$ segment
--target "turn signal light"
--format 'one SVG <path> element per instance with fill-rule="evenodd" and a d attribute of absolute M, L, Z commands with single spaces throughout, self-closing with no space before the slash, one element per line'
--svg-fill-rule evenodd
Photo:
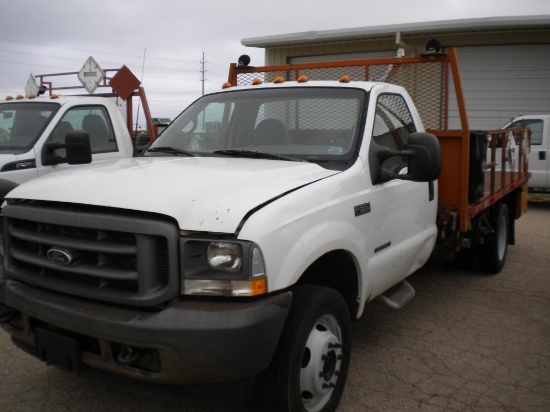
<path fill-rule="evenodd" d="M 340 77 L 339 82 L 344 83 L 349 83 L 350 81 L 350 77 L 348 75 L 344 75 Z"/>

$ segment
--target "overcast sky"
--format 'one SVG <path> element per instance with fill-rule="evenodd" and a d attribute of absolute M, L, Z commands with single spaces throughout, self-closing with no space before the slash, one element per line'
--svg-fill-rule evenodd
<path fill-rule="evenodd" d="M 224 1 L 218 0 L 183 1 L 173 0 L 0 0 L 0 99 L 7 95 L 24 94 L 25 85 L 30 73 L 35 75 L 79 70 L 90 55 L 104 69 L 116 69 L 125 64 L 142 80 L 153 116 L 174 117 L 192 101 L 201 95 L 201 58 L 205 55 L 205 92 L 217 91 L 227 78 L 227 67 L 242 54 L 250 54 L 254 66 L 263 64 L 263 49 L 242 47 L 240 39 L 281 34 L 394 24 L 470 18 L 539 15 L 550 15 L 550 0 L 388 0 L 384 1 L 352 0 L 341 1 L 335 0 Z"/>

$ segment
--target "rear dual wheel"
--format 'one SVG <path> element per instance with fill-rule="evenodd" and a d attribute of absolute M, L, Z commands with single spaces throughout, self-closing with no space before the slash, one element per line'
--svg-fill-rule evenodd
<path fill-rule="evenodd" d="M 509 210 L 506 203 L 498 203 L 495 207 L 489 217 L 490 226 L 493 232 L 485 238 L 485 243 L 474 245 L 472 247 L 461 250 L 455 254 L 455 262 L 459 268 L 469 270 L 473 270 L 480 269 L 485 272 L 495 274 L 499 273 L 502 269 L 506 260 L 510 231 L 510 225 Z"/>
<path fill-rule="evenodd" d="M 506 259 L 508 246 L 510 227 L 509 210 L 506 203 L 499 203 L 496 207 L 495 212 L 491 217 L 491 221 L 494 231 L 488 238 L 486 242 L 480 249 L 480 257 L 479 261 L 482 270 L 489 273 L 496 274 L 502 270 Z"/>

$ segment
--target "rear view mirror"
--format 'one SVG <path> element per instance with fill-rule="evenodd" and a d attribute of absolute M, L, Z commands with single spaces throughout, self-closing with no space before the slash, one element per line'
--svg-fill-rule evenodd
<path fill-rule="evenodd" d="M 90 141 L 88 132 L 84 131 L 68 131 L 65 136 L 65 143 L 47 143 L 43 146 L 42 153 L 42 165 L 54 165 L 62 163 L 67 163 L 71 165 L 84 164 L 91 163 L 92 159 Z M 61 149 L 65 149 L 66 156 L 61 156 L 57 153 L 55 153 Z"/>
<path fill-rule="evenodd" d="M 87 164 L 92 162 L 91 147 L 89 136 L 88 132 L 82 131 L 69 131 L 65 137 L 65 143 L 67 156 L 66 158 L 68 164 Z"/>
<path fill-rule="evenodd" d="M 413 133 L 409 135 L 407 149 L 400 151 L 377 145 L 372 142 L 369 156 L 369 160 L 371 164 L 371 171 L 374 184 L 388 181 L 393 179 L 408 180 L 419 182 L 429 182 L 438 179 L 441 172 L 441 153 L 439 141 L 436 136 L 428 133 Z M 397 157 L 405 159 L 406 173 L 389 172 L 383 168 L 385 160 Z"/>
<path fill-rule="evenodd" d="M 428 182 L 438 179 L 441 172 L 441 153 L 439 141 L 434 135 L 427 133 L 412 133 L 409 137 L 408 151 L 405 151 L 411 153 L 405 155 L 409 157 L 408 173 L 399 177 L 404 180 L 410 180 L 420 182 Z"/>
<path fill-rule="evenodd" d="M 141 154 L 146 149 L 149 144 L 149 135 L 147 132 L 143 132 L 136 136 L 135 140 L 134 149 L 134 157 L 135 157 Z"/>

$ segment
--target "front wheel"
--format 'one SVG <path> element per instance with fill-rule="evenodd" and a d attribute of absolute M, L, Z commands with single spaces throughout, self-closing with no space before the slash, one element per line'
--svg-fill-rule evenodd
<path fill-rule="evenodd" d="M 267 409 L 275 411 L 304 412 L 324 412 L 335 411 L 342 395 L 348 371 L 351 351 L 351 328 L 348 308 L 342 296 L 333 289 L 314 285 L 304 285 L 296 288 L 293 292 L 293 299 L 291 309 L 287 323 L 271 366 L 262 378 L 262 402 Z"/>
<path fill-rule="evenodd" d="M 501 203 L 497 205 L 491 224 L 493 223 L 494 233 L 489 236 L 486 244 L 481 248 L 480 262 L 481 268 L 486 272 L 496 274 L 500 272 L 504 265 L 507 254 L 510 227 L 509 212 L 508 206 L 504 203 Z"/>

